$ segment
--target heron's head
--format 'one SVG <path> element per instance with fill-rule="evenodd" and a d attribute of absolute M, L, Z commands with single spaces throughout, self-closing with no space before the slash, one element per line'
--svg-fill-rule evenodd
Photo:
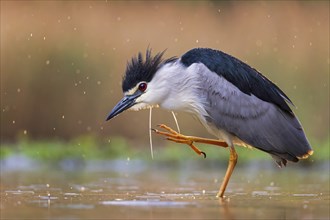
<path fill-rule="evenodd" d="M 124 75 L 122 84 L 122 88 L 124 96 L 117 104 L 113 109 L 108 116 L 106 120 L 109 120 L 124 111 L 129 109 L 138 111 L 137 110 L 149 108 L 158 106 L 162 101 L 168 92 L 168 87 L 165 80 L 162 78 L 167 76 L 166 75 L 157 73 L 161 71 L 159 71 L 165 64 L 170 63 L 176 60 L 174 57 L 163 61 L 162 57 L 165 51 L 157 54 L 153 57 L 151 55 L 151 50 L 147 48 L 145 60 L 140 52 L 137 57 L 133 57 L 130 62 L 128 62 L 125 75 Z M 157 75 L 159 77 L 154 77 Z"/>

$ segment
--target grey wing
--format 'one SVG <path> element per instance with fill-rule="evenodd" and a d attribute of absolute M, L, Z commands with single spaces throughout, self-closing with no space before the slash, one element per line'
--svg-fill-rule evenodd
<path fill-rule="evenodd" d="M 200 88 L 203 92 L 207 105 L 206 110 L 208 114 L 207 121 L 219 129 L 222 129 L 238 138 L 249 145 L 269 153 L 277 158 L 282 158 L 277 163 L 283 162 L 285 164 L 286 160 L 297 162 L 299 157 L 302 157 L 310 152 L 311 148 L 307 140 L 301 125 L 296 117 L 285 112 L 277 106 L 273 104 L 262 100 L 253 95 L 248 95 L 242 92 L 232 84 L 222 77 L 212 72 L 207 73 L 205 71 L 201 73 L 201 83 L 203 84 Z"/>

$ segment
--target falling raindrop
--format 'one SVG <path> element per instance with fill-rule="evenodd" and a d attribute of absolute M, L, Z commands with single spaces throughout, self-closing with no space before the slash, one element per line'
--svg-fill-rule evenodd
<path fill-rule="evenodd" d="M 50 61 L 48 59 L 46 62 L 46 65 L 49 65 L 50 63 Z"/>

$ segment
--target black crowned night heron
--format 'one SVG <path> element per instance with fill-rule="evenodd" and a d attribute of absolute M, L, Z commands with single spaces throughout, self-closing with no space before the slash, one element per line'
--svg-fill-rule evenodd
<path fill-rule="evenodd" d="M 122 86 L 124 97 L 114 108 L 107 118 L 107 121 L 127 109 L 138 110 L 157 106 L 172 111 L 184 111 L 196 116 L 209 132 L 218 139 L 209 139 L 183 135 L 164 125 L 159 125 L 164 131 L 153 129 L 157 134 L 164 135 L 171 141 L 187 144 L 196 152 L 205 157 L 205 153 L 199 150 L 193 143 L 203 143 L 215 145 L 230 149 L 230 155 L 228 167 L 217 196 L 223 197 L 225 190 L 238 158 L 234 145 L 250 146 L 268 153 L 274 158 L 278 166 L 286 165 L 287 161 L 296 162 L 300 159 L 307 158 L 313 151 L 304 133 L 302 126 L 288 104 L 292 104 L 291 100 L 287 97 L 281 89 L 256 70 L 245 63 L 221 51 L 204 48 L 197 48 L 189 51 L 179 58 L 173 57 L 166 60 L 162 60 L 163 52 L 151 57 L 151 50 L 147 49 L 145 60 L 140 53 L 128 63 Z"/>

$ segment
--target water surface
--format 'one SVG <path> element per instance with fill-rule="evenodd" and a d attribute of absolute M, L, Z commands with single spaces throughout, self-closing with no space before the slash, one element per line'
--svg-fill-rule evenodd
<path fill-rule="evenodd" d="M 185 161 L 178 163 L 153 161 L 145 162 L 137 160 L 115 160 L 111 161 L 90 161 L 80 164 L 80 162 L 64 161 L 64 165 L 53 166 L 27 161 L 27 166 L 15 166 L 7 161 L 1 161 L 1 197 L 0 210 L 2 219 L 97 219 L 203 219 L 329 219 L 329 163 L 311 167 L 299 167 L 292 163 L 286 169 L 280 169 L 270 162 L 256 162 L 237 167 L 228 186 L 225 199 L 219 199 L 215 197 L 226 168 L 213 162 Z"/>

